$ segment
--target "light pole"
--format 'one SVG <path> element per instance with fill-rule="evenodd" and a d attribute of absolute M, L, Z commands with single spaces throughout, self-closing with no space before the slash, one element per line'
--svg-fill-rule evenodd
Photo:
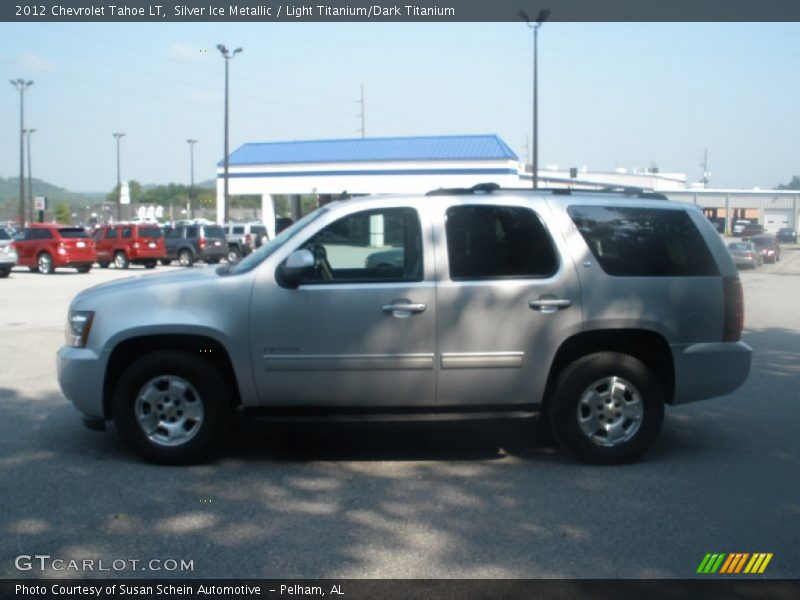
<path fill-rule="evenodd" d="M 241 47 L 237 48 L 231 52 L 222 44 L 218 44 L 217 47 L 225 61 L 225 83 L 224 124 L 224 214 L 224 223 L 229 222 L 229 142 L 229 62 L 234 56 L 242 51 Z"/>
<path fill-rule="evenodd" d="M 32 187 L 32 173 L 31 150 L 31 142 L 30 135 L 36 131 L 36 129 L 33 128 L 29 129 L 24 129 L 23 132 L 26 136 L 28 170 L 28 221 L 32 224 L 34 221 L 34 205 Z"/>
<path fill-rule="evenodd" d="M 121 189 L 120 166 L 120 140 L 126 134 L 122 132 L 113 132 L 113 136 L 116 141 L 116 151 L 117 189 L 117 221 L 122 221 L 121 212 Z"/>
<path fill-rule="evenodd" d="M 24 226 L 25 220 L 24 158 L 24 91 L 34 83 L 31 79 L 27 81 L 21 78 L 9 81 L 20 93 L 20 171 L 19 175 L 20 185 L 19 210 L 19 221 L 20 227 Z"/>
<path fill-rule="evenodd" d="M 533 25 L 528 16 L 524 11 L 520 10 L 519 15 L 533 32 L 533 127 L 532 154 L 532 186 L 534 189 L 538 188 L 538 91 L 537 87 L 538 73 L 537 65 L 538 51 L 538 30 L 548 17 L 550 13 L 550 9 L 541 9 Z"/>
<path fill-rule="evenodd" d="M 196 207 L 194 189 L 194 172 L 193 149 L 194 145 L 199 141 L 195 139 L 187 139 L 190 149 L 190 190 L 189 194 L 190 204 L 190 218 L 194 218 L 195 216 Z"/>

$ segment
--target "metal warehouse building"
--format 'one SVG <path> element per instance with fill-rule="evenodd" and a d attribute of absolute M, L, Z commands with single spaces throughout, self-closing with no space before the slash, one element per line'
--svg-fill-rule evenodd
<path fill-rule="evenodd" d="M 403 137 L 248 143 L 235 150 L 229 157 L 229 195 L 261 195 L 261 218 L 273 236 L 275 213 L 273 195 L 287 195 L 297 199 L 304 194 L 335 197 L 343 193 L 354 194 L 423 193 L 438 188 L 470 187 L 479 183 L 494 182 L 503 187 L 527 187 L 531 185 L 531 176 L 516 154 L 498 135 L 479 135 Z M 544 187 L 601 186 L 606 185 L 640 187 L 657 190 L 676 200 L 695 203 L 712 219 L 724 224 L 726 231 L 731 231 L 734 219 L 755 219 L 769 231 L 775 232 L 782 227 L 798 227 L 800 197 L 796 191 L 777 191 L 690 189 L 685 174 L 666 174 L 648 171 L 627 173 L 621 169 L 611 173 L 592 172 L 584 169 L 561 172 L 545 169 L 540 171 L 540 185 Z M 217 221 L 224 220 L 224 169 L 220 161 L 217 172 Z"/>

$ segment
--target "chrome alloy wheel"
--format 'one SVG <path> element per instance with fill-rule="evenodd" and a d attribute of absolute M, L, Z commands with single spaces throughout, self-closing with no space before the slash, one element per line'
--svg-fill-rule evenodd
<path fill-rule="evenodd" d="M 146 437 L 155 444 L 163 446 L 179 446 L 191 440 L 200 430 L 204 415 L 203 403 L 197 391 L 187 380 L 175 375 L 164 375 L 152 379 L 143 386 L 137 395 L 134 409 L 136 420 Z"/>
<path fill-rule="evenodd" d="M 641 395 L 634 385 L 626 380 L 615 376 L 611 376 L 596 381 L 586 388 L 581 395 L 578 405 L 577 414 L 578 423 L 583 434 L 595 444 L 605 447 L 613 447 L 624 443 L 632 439 L 641 427 L 644 411 Z"/>

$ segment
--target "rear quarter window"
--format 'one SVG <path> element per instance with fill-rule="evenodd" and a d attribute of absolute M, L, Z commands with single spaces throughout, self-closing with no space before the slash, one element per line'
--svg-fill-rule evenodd
<path fill-rule="evenodd" d="M 223 228 L 220 226 L 208 226 L 204 227 L 204 237 L 211 238 L 225 238 L 225 234 Z"/>
<path fill-rule="evenodd" d="M 689 215 L 683 210 L 634 207 L 598 206 L 570 206 L 567 211 L 602 269 L 611 276 L 646 277 L 711 276 L 719 275 L 719 271 L 703 238 Z"/>
<path fill-rule="evenodd" d="M 155 238 L 162 238 L 162 232 L 160 228 L 154 227 L 139 227 L 138 233 L 140 237 Z"/>
<path fill-rule="evenodd" d="M 62 228 L 57 230 L 61 238 L 88 238 L 89 236 L 85 229 L 79 228 Z"/>

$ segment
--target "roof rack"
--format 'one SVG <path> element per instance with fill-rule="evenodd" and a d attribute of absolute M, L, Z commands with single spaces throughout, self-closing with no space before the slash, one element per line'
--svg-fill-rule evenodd
<path fill-rule="evenodd" d="M 627 197 L 634 197 L 642 199 L 668 200 L 667 196 L 661 193 L 650 191 L 640 187 L 611 185 L 592 188 L 538 188 L 534 190 L 530 188 L 504 188 L 496 183 L 490 182 L 478 184 L 469 188 L 440 188 L 427 192 L 425 196 L 448 195 L 490 194 L 496 191 L 534 191 L 549 192 L 555 195 L 571 195 L 575 192 L 586 193 L 606 193 L 621 194 Z"/>

